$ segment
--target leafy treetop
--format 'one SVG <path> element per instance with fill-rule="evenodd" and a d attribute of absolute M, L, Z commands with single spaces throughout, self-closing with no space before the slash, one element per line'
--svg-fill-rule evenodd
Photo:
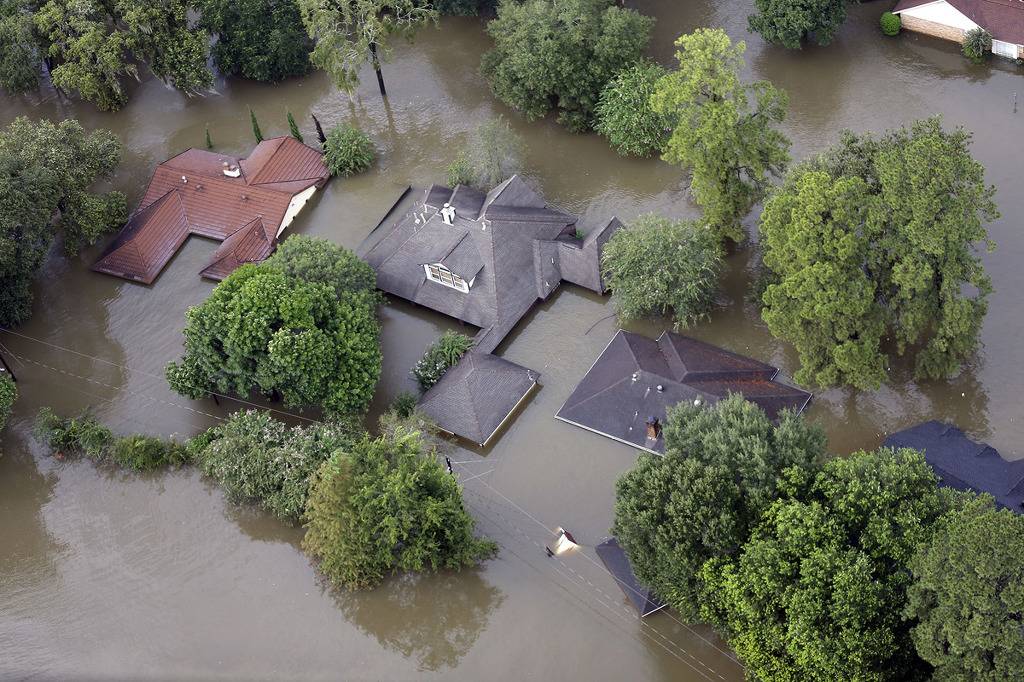
<path fill-rule="evenodd" d="M 672 121 L 675 127 L 664 149 L 663 160 L 680 165 L 691 173 L 691 191 L 695 200 L 704 210 L 705 218 L 721 237 L 741 242 L 744 236 L 741 220 L 764 195 L 771 177 L 781 174 L 788 162 L 789 140 L 772 126 L 785 119 L 787 96 L 766 80 L 744 85 L 738 78 L 746 45 L 742 42 L 733 44 L 724 30 L 703 28 L 677 39 L 679 67 L 658 81 L 651 101 L 654 111 Z"/>
<path fill-rule="evenodd" d="M 312 43 L 305 31 L 296 0 L 196 0 L 200 10 L 200 25 L 218 38 L 211 51 L 222 74 L 261 81 L 277 82 L 290 77 L 303 75 L 309 71 Z"/>
<path fill-rule="evenodd" d="M 622 155 L 649 157 L 662 151 L 673 126 L 670 118 L 655 111 L 650 104 L 657 81 L 666 74 L 665 69 L 655 62 L 644 60 L 622 70 L 603 88 L 596 109 L 596 131 L 608 139 L 610 144 Z"/>
<path fill-rule="evenodd" d="M 763 295 L 763 317 L 774 335 L 794 343 L 802 362 L 795 378 L 802 383 L 876 388 L 884 379 L 889 361 L 882 340 L 891 337 L 900 356 L 909 350 L 915 355 L 915 374 L 919 379 L 950 376 L 975 349 L 992 287 L 973 245 L 981 241 L 991 247 L 983 221 L 997 218 L 993 187 L 985 184 L 983 167 L 968 152 L 970 136 L 961 129 L 946 133 L 936 117 L 878 137 L 845 133 L 839 145 L 794 169 L 766 205 L 761 218 L 761 238 L 769 283 Z"/>
<path fill-rule="evenodd" d="M 791 49 L 799 49 L 806 38 L 812 36 L 819 45 L 827 45 L 831 43 L 836 33 L 846 19 L 846 4 L 851 0 L 803 0 L 797 3 L 790 0 L 755 0 L 756 13 L 748 18 L 750 30 L 761 34 L 766 41 L 780 44 Z"/>

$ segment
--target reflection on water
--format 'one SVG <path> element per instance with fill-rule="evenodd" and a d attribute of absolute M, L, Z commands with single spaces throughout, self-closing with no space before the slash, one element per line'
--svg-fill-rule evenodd
<path fill-rule="evenodd" d="M 239 404 L 184 400 L 167 389 L 162 367 L 180 355 L 185 310 L 206 298 L 213 285 L 196 276 L 215 246 L 192 238 L 150 288 L 88 271 L 102 245 L 70 261 L 52 258 L 37 286 L 36 314 L 19 332 L 75 351 L 60 350 L 0 332 L 0 341 L 19 357 L 20 401 L 0 448 L 0 677 L 33 671 L 44 676 L 230 678 L 328 677 L 481 679 L 496 677 L 704 680 L 676 656 L 680 647 L 702 662 L 719 656 L 669 621 L 659 624 L 676 655 L 646 638 L 642 626 L 609 625 L 591 589 L 567 599 L 539 558 L 536 570 L 505 554 L 475 572 L 391 581 L 372 593 L 336 596 L 317 591 L 314 571 L 297 547 L 301 532 L 249 508 L 226 505 L 219 490 L 190 469 L 149 477 L 114 475 L 87 462 L 55 462 L 30 443 L 31 417 L 44 404 L 68 413 L 91 407 L 116 430 L 188 436 L 214 424 Z M 207 124 L 217 150 L 244 155 L 254 146 L 247 111 L 252 106 L 266 135 L 287 134 L 286 109 L 292 111 L 308 140 L 313 139 L 312 112 L 327 126 L 352 120 L 373 136 L 380 155 L 371 172 L 331 182 L 289 228 L 356 248 L 405 188 L 441 181 L 467 133 L 489 117 L 503 113 L 525 141 L 524 172 L 553 203 L 583 215 L 583 225 L 655 211 L 674 217 L 695 217 L 680 171 L 660 161 L 622 159 L 595 135 L 572 135 L 550 120 L 526 122 L 492 99 L 476 68 L 489 42 L 476 19 L 458 19 L 420 33 L 412 46 L 398 45 L 385 69 L 391 100 L 385 108 L 370 71 L 353 99 L 337 91 L 322 73 L 272 86 L 220 80 L 217 95 L 188 99 L 149 78 L 136 86 L 128 107 L 113 115 L 60 98 L 54 93 L 0 99 L 0 126 L 18 115 L 79 118 L 86 127 L 111 127 L 125 141 L 126 158 L 112 184 L 136 203 L 155 164 L 188 146 L 202 146 Z M 953 44 L 907 34 L 891 40 L 878 31 L 879 3 L 855 5 L 835 45 L 788 53 L 746 33 L 749 0 L 643 0 L 631 4 L 658 18 L 651 55 L 669 65 L 675 37 L 702 24 L 721 25 L 748 44 L 748 79 L 770 78 L 787 90 L 792 105 L 785 126 L 796 159 L 818 151 L 846 128 L 877 131 L 937 113 L 975 132 L 973 152 L 984 164 L 1003 216 L 989 230 L 999 249 L 982 257 L 996 287 L 982 334 L 983 350 L 957 378 L 915 384 L 904 361 L 894 363 L 890 384 L 877 391 L 819 390 L 807 413 L 824 425 L 835 452 L 877 447 L 886 434 L 927 418 L 950 419 L 1010 457 L 1024 457 L 1019 391 L 1024 382 L 1020 339 L 1024 337 L 1024 261 L 1022 162 L 1013 142 L 1024 138 L 1024 106 L 1014 115 L 1011 95 L 1024 89 L 1021 71 L 1008 62 L 971 66 Z M 541 387 L 487 453 L 454 448 L 454 460 L 477 460 L 485 481 L 549 526 L 563 525 L 583 540 L 602 538 L 611 523 L 615 478 L 635 462 L 635 451 L 552 419 L 618 326 L 609 300 L 567 285 L 530 313 L 499 350 L 507 359 L 541 371 Z M 794 349 L 773 339 L 746 296 L 751 278 L 751 250 L 730 254 L 715 313 L 686 333 L 779 366 L 790 377 L 798 365 Z M 384 365 L 370 420 L 401 390 L 415 390 L 407 372 L 436 335 L 459 324 L 400 301 L 382 310 Z M 630 324 L 630 328 L 656 336 L 666 320 Z M 743 675 L 717 662 L 729 680 Z M 587 579 L 615 589 L 598 572 Z"/>
<path fill-rule="evenodd" d="M 486 581 L 477 570 L 469 569 L 457 573 L 447 572 L 435 575 L 397 577 L 389 580 L 379 588 L 368 592 L 348 592 L 334 591 L 336 603 L 348 620 L 362 630 L 371 635 L 384 647 L 412 660 L 419 671 L 443 671 L 454 666 L 473 646 L 488 624 L 491 613 L 502 604 L 505 598 L 499 589 Z"/>

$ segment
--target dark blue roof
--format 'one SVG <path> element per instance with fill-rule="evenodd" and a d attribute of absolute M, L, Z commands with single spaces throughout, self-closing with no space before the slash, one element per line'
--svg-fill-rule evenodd
<path fill-rule="evenodd" d="M 1007 461 L 993 448 L 984 443 L 973 442 L 957 427 L 937 421 L 930 421 L 893 434 L 886 439 L 884 445 L 892 448 L 903 447 L 923 451 L 925 458 L 940 479 L 941 485 L 958 489 L 987 493 L 993 496 L 998 504 L 1019 513 L 1024 512 L 1024 460 Z"/>

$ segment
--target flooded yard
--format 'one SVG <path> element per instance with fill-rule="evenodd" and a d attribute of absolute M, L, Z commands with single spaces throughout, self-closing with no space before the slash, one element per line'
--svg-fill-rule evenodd
<path fill-rule="evenodd" d="M 21 395 L 2 441 L 0 464 L 0 676 L 195 678 L 741 680 L 744 670 L 708 628 L 686 626 L 666 611 L 639 622 L 592 551 L 611 526 L 615 479 L 635 462 L 637 451 L 555 420 L 555 413 L 617 329 L 610 300 L 568 284 L 525 318 L 496 352 L 541 374 L 541 388 L 488 450 L 452 448 L 479 529 L 501 543 L 499 555 L 475 571 L 391 580 L 369 593 L 340 593 L 324 586 L 299 548 L 301 530 L 224 500 L 220 489 L 191 469 L 148 475 L 113 472 L 84 462 L 52 459 L 31 437 L 33 415 L 45 404 L 65 413 L 90 407 L 116 431 L 191 436 L 240 406 L 233 401 L 189 401 L 168 390 L 162 368 L 180 355 L 185 309 L 204 300 L 213 285 L 197 276 L 217 245 L 193 237 L 150 288 L 89 271 L 99 248 L 69 261 L 54 255 L 40 277 L 32 320 L 0 339 L 13 356 Z M 651 55 L 668 64 L 676 36 L 709 24 L 748 41 L 748 76 L 770 79 L 791 96 L 785 129 L 798 159 L 834 142 L 843 128 L 876 132 L 934 114 L 974 132 L 973 155 L 984 164 L 1003 217 L 988 228 L 999 249 L 983 258 L 995 287 L 981 339 L 984 347 L 956 378 L 915 384 L 904 364 L 891 367 L 891 381 L 878 391 L 829 390 L 816 394 L 806 414 L 824 425 L 835 453 L 878 447 L 886 434 L 926 419 L 946 419 L 1015 460 L 1024 456 L 1024 296 L 1024 191 L 1024 105 L 1014 112 L 1015 93 L 1024 94 L 1024 70 L 1005 60 L 974 67 L 951 44 L 911 34 L 886 39 L 876 23 L 884 3 L 856 5 L 834 45 L 791 53 L 747 34 L 745 0 L 629 3 L 658 20 Z M 184 148 L 203 145 L 206 125 L 217 150 L 244 156 L 253 145 L 247 109 L 253 108 L 267 137 L 287 133 L 286 108 L 311 140 L 313 112 L 326 126 L 353 118 L 378 144 L 379 160 L 367 174 L 332 181 L 288 229 L 356 248 L 405 189 L 440 182 L 470 130 L 496 113 L 504 113 L 526 142 L 524 171 L 552 203 L 582 215 L 586 227 L 614 214 L 625 220 L 650 210 L 673 216 L 696 216 L 679 170 L 660 161 L 622 159 L 597 135 L 573 136 L 550 120 L 528 123 L 493 100 L 476 67 L 490 42 L 475 19 L 446 19 L 397 50 L 384 69 L 390 100 L 385 106 L 369 70 L 354 100 L 337 91 L 322 73 L 274 86 L 219 81 L 217 95 L 188 99 L 152 79 L 140 83 L 126 108 L 112 115 L 49 95 L 0 100 L 0 126 L 19 115 L 78 118 L 87 128 L 106 127 L 120 135 L 127 153 L 114 183 L 135 205 L 154 166 Z M 686 333 L 775 365 L 791 377 L 797 354 L 771 336 L 747 297 L 752 256 L 749 247 L 731 256 L 713 318 Z M 415 385 L 408 371 L 434 337 L 459 323 L 394 300 L 382 311 L 384 367 L 373 412 Z M 547 559 L 542 546 L 556 525 L 570 529 L 585 551 Z M 657 335 L 666 323 L 651 321 L 631 328 Z"/>

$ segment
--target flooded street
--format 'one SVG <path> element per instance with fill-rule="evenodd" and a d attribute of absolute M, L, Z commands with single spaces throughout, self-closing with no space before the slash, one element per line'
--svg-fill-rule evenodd
<path fill-rule="evenodd" d="M 189 401 L 168 390 L 162 368 L 180 355 L 185 309 L 204 300 L 214 285 L 197 276 L 217 245 L 193 237 L 150 288 L 89 271 L 99 247 L 71 261 L 53 256 L 40 278 L 32 320 L 0 339 L 13 356 L 21 395 L 2 441 L 0 463 L 0 678 L 170 678 L 742 680 L 743 669 L 708 628 L 686 626 L 666 611 L 639 622 L 593 551 L 611 526 L 615 479 L 635 462 L 637 451 L 555 420 L 553 416 L 617 329 L 610 301 L 568 284 L 525 318 L 497 353 L 542 373 L 540 390 L 488 451 L 453 449 L 478 528 L 502 545 L 497 558 L 465 573 L 390 580 L 374 591 L 344 594 L 324 587 L 299 548 L 301 530 L 225 501 L 219 488 L 192 469 L 143 476 L 50 457 L 31 437 L 33 415 L 45 404 L 65 414 L 90 406 L 113 430 L 190 437 L 240 406 L 230 401 Z M 888 433 L 929 418 L 950 420 L 1013 459 L 1024 457 L 1024 232 L 1024 104 L 1013 111 L 1014 93 L 1024 96 L 1024 69 L 1002 60 L 974 67 L 951 44 L 911 34 L 886 39 L 876 23 L 886 3 L 857 4 L 834 45 L 788 53 L 746 33 L 748 0 L 661 0 L 629 3 L 658 19 L 651 56 L 670 64 L 675 37 L 704 25 L 718 25 L 747 42 L 748 77 L 770 79 L 791 96 L 785 129 L 798 160 L 837 140 L 841 128 L 878 131 L 941 112 L 947 126 L 962 125 L 974 133 L 973 155 L 985 166 L 1003 217 L 988 228 L 999 249 L 983 258 L 995 286 L 976 359 L 949 381 L 913 383 L 904 364 L 891 367 L 891 382 L 878 391 L 831 390 L 815 394 L 807 415 L 825 425 L 834 452 L 877 447 Z M 286 109 L 294 114 L 307 140 L 314 139 L 311 111 L 327 126 L 354 118 L 379 146 L 376 166 L 360 176 L 332 181 L 288 229 L 356 248 L 405 189 L 439 182 L 471 129 L 502 112 L 525 140 L 524 171 L 552 203 L 583 215 L 587 227 L 614 213 L 625 220 L 647 211 L 694 217 L 680 171 L 662 162 L 622 159 L 597 135 L 573 136 L 551 121 L 526 122 L 494 101 L 476 70 L 489 41 L 477 19 L 448 19 L 397 49 L 384 71 L 391 102 L 384 107 L 369 70 L 353 102 L 320 74 L 274 86 L 219 81 L 217 96 L 188 99 L 151 79 L 137 86 L 126 109 L 111 115 L 49 96 L 0 100 L 0 126 L 19 116 L 79 119 L 86 128 L 106 127 L 120 135 L 127 153 L 114 183 L 135 206 L 155 165 L 186 147 L 202 147 L 207 124 L 216 150 L 245 156 L 254 144 L 247 112 L 252 107 L 266 136 L 287 134 Z M 714 316 L 686 333 L 795 372 L 797 354 L 771 337 L 747 296 L 750 248 L 731 256 Z M 395 300 L 382 310 L 384 367 L 373 412 L 414 386 L 408 370 L 435 336 L 459 323 Z M 556 525 L 570 529 L 585 551 L 549 560 L 541 548 Z M 656 335 L 665 325 L 653 321 L 632 328 Z"/>

